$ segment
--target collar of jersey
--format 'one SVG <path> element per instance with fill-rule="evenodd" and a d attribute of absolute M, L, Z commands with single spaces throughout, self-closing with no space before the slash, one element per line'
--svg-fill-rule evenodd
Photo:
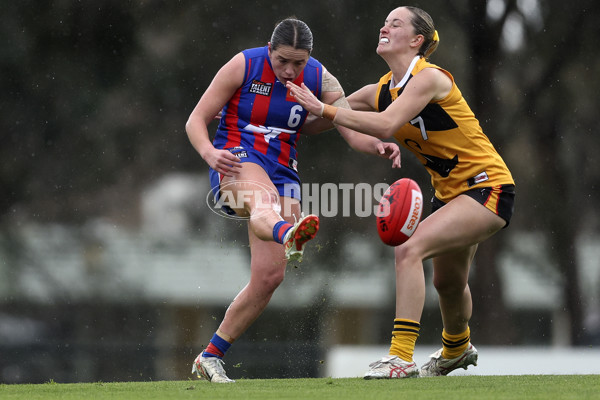
<path fill-rule="evenodd" d="M 391 84 L 392 88 L 399 88 L 404 86 L 408 80 L 411 74 L 411 73 L 417 62 L 421 57 L 422 56 L 418 55 L 414 57 L 405 74 L 401 81 L 396 84 L 395 85 L 395 80 L 393 75 L 392 74 Z"/>

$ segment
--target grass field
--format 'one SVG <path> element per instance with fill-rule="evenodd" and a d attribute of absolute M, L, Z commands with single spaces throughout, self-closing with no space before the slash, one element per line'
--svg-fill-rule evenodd
<path fill-rule="evenodd" d="M 412 400 L 427 399 L 459 400 L 472 399 L 578 399 L 600 399 L 600 375 L 522 375 L 518 376 L 456 376 L 399 380 L 389 380 L 367 381 L 359 378 L 271 379 L 243 379 L 234 384 L 214 384 L 198 380 L 148 382 L 63 384 L 52 382 L 34 385 L 0 385 L 0 399 L 42 399 L 47 400 L 92 399 L 96 400 L 113 399 L 230 399 L 249 400 L 290 399 L 294 400 L 321 399 L 363 400 L 408 399 Z"/>

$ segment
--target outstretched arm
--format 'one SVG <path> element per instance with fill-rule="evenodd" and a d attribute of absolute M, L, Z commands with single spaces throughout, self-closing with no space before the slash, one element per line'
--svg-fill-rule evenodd
<path fill-rule="evenodd" d="M 357 151 L 378 156 L 392 160 L 392 168 L 399 168 L 401 164 L 399 147 L 394 143 L 383 142 L 378 139 L 336 124 L 335 126 L 341 135 L 352 148 Z M 338 80 L 326 70 L 323 75 L 323 94 L 322 99 L 324 104 L 328 104 L 337 107 L 350 109 L 350 105 Z M 334 126 L 329 120 L 322 118 L 317 118 L 313 126 L 319 126 L 318 123 L 322 121 L 327 121 L 330 125 L 320 124 L 328 129 Z M 358 104 L 360 97 L 354 94 L 354 102 Z"/>
<path fill-rule="evenodd" d="M 452 84 L 451 80 L 442 72 L 433 68 L 426 68 L 411 79 L 401 95 L 383 112 L 356 111 L 324 104 L 320 101 L 305 87 L 299 87 L 291 82 L 287 84 L 291 92 L 302 106 L 314 115 L 321 116 L 331 120 L 335 123 L 379 138 L 389 138 L 404 125 L 421 112 L 430 101 L 443 98 L 450 91 Z"/>

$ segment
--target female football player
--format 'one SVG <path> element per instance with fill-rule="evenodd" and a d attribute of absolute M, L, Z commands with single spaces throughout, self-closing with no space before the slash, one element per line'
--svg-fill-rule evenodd
<path fill-rule="evenodd" d="M 266 46 L 241 51 L 220 69 L 192 112 L 186 125 L 186 130 L 193 146 L 209 166 L 210 181 L 215 196 L 229 213 L 248 218 L 248 230 L 251 258 L 251 280 L 229 306 L 221 323 L 204 351 L 194 360 L 192 372 L 212 382 L 234 382 L 225 375 L 222 358 L 232 343 L 241 336 L 265 308 L 275 290 L 283 280 L 287 260 L 301 260 L 305 243 L 314 238 L 319 227 L 319 219 L 316 215 L 301 216 L 300 197 L 300 183 L 296 153 L 296 142 L 300 133 L 309 134 L 333 128 L 333 124 L 327 120 L 308 116 L 308 112 L 290 95 L 285 83 L 292 82 L 304 85 L 325 103 L 347 108 L 347 102 L 338 81 L 311 55 L 313 40 L 311 31 L 305 23 L 289 17 L 275 27 L 270 41 Z M 385 143 L 376 138 L 341 128 L 340 132 L 347 142 L 356 150 L 391 159 L 393 168 L 399 166 L 399 147 L 393 143 Z M 219 115 L 220 121 L 213 141 L 209 140 L 208 124 Z"/>
<path fill-rule="evenodd" d="M 315 115 L 330 119 L 335 123 L 380 138 L 394 138 L 416 155 L 430 174 L 435 193 L 432 203 L 432 214 L 420 223 L 413 235 L 404 243 L 395 248 L 396 294 L 396 312 L 389 354 L 371 364 L 364 378 L 373 379 L 445 375 L 454 370 L 476 364 L 478 355 L 470 340 L 469 322 L 472 312 L 472 301 L 468 283 L 469 270 L 478 244 L 508 225 L 513 212 L 514 196 L 514 181 L 506 165 L 486 136 L 448 71 L 428 62 L 428 58 L 438 46 L 439 37 L 429 13 L 414 7 L 400 7 L 391 11 L 380 31 L 377 52 L 387 63 L 391 70 L 376 83 L 365 86 L 348 97 L 352 109 L 343 109 L 318 101 L 304 85 L 288 84 L 299 103 Z M 443 324 L 442 347 L 419 369 L 412 359 L 425 299 L 425 285 L 423 261 L 433 258 L 433 283 L 438 293 Z"/>

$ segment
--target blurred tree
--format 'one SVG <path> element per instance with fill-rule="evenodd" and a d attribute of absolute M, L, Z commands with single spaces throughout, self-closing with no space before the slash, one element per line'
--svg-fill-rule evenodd
<path fill-rule="evenodd" d="M 576 246 L 579 236 L 596 228 L 589 223 L 597 217 L 593 200 L 598 194 L 598 170 L 581 165 L 592 148 L 598 148 L 599 140 L 591 135 L 596 123 L 589 107 L 594 101 L 592 92 L 582 87 L 581 82 L 597 82 L 592 66 L 598 63 L 598 58 L 586 38 L 597 37 L 599 29 L 594 21 L 600 12 L 598 2 L 580 1 L 576 7 L 562 1 L 469 0 L 462 3 L 449 3 L 449 11 L 458 26 L 463 26 L 466 33 L 470 63 L 469 76 L 473 90 L 471 104 L 488 134 L 512 167 L 517 184 L 515 226 L 525 221 L 524 229 L 539 229 L 547 234 L 556 265 L 545 268 L 557 268 L 563 277 L 564 293 L 563 302 L 569 323 L 563 327 L 571 345 L 583 344 L 586 337 L 583 323 L 585 303 L 579 287 L 581 266 L 577 259 Z M 511 327 L 511 315 L 503 304 L 497 263 L 506 236 L 500 234 L 480 246 L 476 259 L 477 268 L 474 276 L 473 295 L 477 299 L 476 312 L 479 328 L 491 343 L 511 343 L 516 340 L 514 328 L 498 330 L 498 326 Z M 581 54 L 589 54 L 589 60 L 582 66 Z M 530 153 L 522 152 L 524 143 Z M 566 38 L 577 37 L 573 42 Z M 571 212 L 578 209 L 584 212 Z"/>
<path fill-rule="evenodd" d="M 563 306 L 568 318 L 564 327 L 571 345 L 585 345 L 589 339 L 585 331 L 584 316 L 588 302 L 582 295 L 580 288 L 582 266 L 576 251 L 578 240 L 597 230 L 597 203 L 600 173 L 598 169 L 591 166 L 597 163 L 594 150 L 600 148 L 600 138 L 592 133 L 597 129 L 597 118 L 592 110 L 597 97 L 592 86 L 598 88 L 598 79 L 595 71 L 600 59 L 589 38 L 598 38 L 600 28 L 595 21 L 600 13 L 600 3 L 591 0 L 578 2 L 577 7 L 559 1 L 541 5 L 542 26 L 528 26 L 526 33 L 527 50 L 534 48 L 540 52 L 532 55 L 528 73 L 523 74 L 522 93 L 516 108 L 524 111 L 522 118 L 530 126 L 534 145 L 537 150 L 536 158 L 541 164 L 533 181 L 535 204 L 539 209 L 540 220 L 532 221 L 532 226 L 546 233 L 552 256 L 563 279 Z"/>
<path fill-rule="evenodd" d="M 99 193 L 104 186 L 117 183 L 124 176 L 115 172 L 124 170 L 132 158 L 137 136 L 134 132 L 102 126 L 103 122 L 127 117 L 127 112 L 120 107 L 116 110 L 106 106 L 115 101 L 114 92 L 127 87 L 123 79 L 128 62 L 127 56 L 135 46 L 133 39 L 135 27 L 125 4 L 117 1 L 105 1 L 100 6 L 89 3 L 53 2 L 38 3 L 25 1 L 8 8 L 10 15 L 4 15 L 3 35 L 4 41 L 2 61 L 2 91 L 7 95 L 2 103 L 3 113 L 1 132 L 3 144 L 1 154 L 3 160 L 0 181 L 4 189 L 0 207 L 0 214 L 4 217 L 23 203 L 35 206 L 25 212 L 29 218 L 54 217 L 64 221 L 83 221 L 94 207 L 88 208 L 87 194 Z"/>

